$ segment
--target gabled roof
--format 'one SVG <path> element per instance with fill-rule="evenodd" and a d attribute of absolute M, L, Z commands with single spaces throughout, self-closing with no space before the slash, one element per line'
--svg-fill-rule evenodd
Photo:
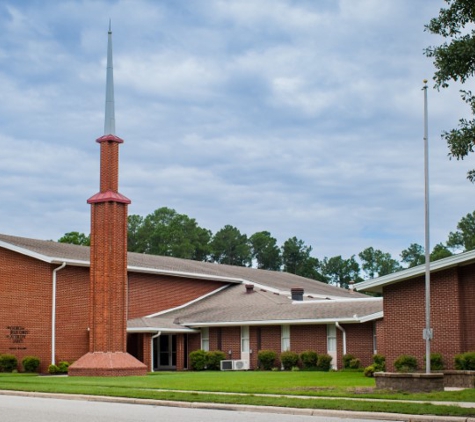
<path fill-rule="evenodd" d="M 258 288 L 262 288 L 276 292 L 289 292 L 292 287 L 300 287 L 304 289 L 306 294 L 310 294 L 317 298 L 343 298 L 366 297 L 365 295 L 285 272 L 261 270 L 251 268 L 219 264 L 162 256 L 134 253 L 128 252 L 128 272 L 135 272 L 166 275 L 197 279 L 221 281 L 225 283 L 235 284 L 252 283 Z M 88 247 L 0 234 L 0 248 L 5 248 L 47 263 L 61 265 L 64 261 L 68 265 L 88 267 L 89 263 L 90 248 Z"/>
<path fill-rule="evenodd" d="M 128 331 L 172 331 L 176 329 L 219 326 L 302 324 L 353 323 L 360 323 L 382 318 L 382 298 L 365 297 L 355 294 L 355 298 L 337 299 L 324 299 L 316 300 L 307 298 L 303 301 L 293 301 L 289 295 L 279 294 L 262 289 L 256 289 L 251 293 L 247 293 L 245 287 L 232 285 L 200 301 L 195 301 L 187 306 L 164 312 L 158 315 L 135 319 L 128 322 Z"/>
<path fill-rule="evenodd" d="M 355 288 L 360 291 L 382 292 L 383 287 L 410 279 L 425 275 L 425 264 L 423 264 L 418 266 L 414 267 L 373 279 L 371 279 L 355 284 Z M 454 267 L 467 265 L 475 262 L 475 250 L 472 250 L 435 261 L 430 263 L 430 271 L 432 273 L 448 269 Z"/>

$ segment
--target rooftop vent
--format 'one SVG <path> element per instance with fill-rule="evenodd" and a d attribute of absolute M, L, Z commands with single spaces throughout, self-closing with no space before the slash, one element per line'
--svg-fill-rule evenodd
<path fill-rule="evenodd" d="M 297 301 L 303 301 L 304 288 L 297 287 L 295 288 L 291 288 L 291 296 L 292 300 Z"/>
<path fill-rule="evenodd" d="M 252 284 L 245 284 L 246 292 L 248 294 L 252 293 L 254 290 L 254 285 Z"/>

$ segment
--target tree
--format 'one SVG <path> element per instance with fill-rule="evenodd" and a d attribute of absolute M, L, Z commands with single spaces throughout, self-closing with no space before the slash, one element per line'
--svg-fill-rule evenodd
<path fill-rule="evenodd" d="M 408 248 L 402 251 L 400 255 L 404 263 L 408 264 L 409 268 L 426 263 L 425 262 L 425 255 L 423 246 L 415 243 L 412 243 Z"/>
<path fill-rule="evenodd" d="M 57 242 L 64 243 L 74 244 L 77 245 L 90 246 L 90 236 L 83 233 L 75 232 L 68 232 L 63 235 Z"/>
<path fill-rule="evenodd" d="M 453 254 L 447 247 L 441 243 L 437 243 L 434 247 L 430 255 L 430 261 L 436 261 L 453 255 Z"/>
<path fill-rule="evenodd" d="M 246 235 L 241 233 L 238 229 L 230 225 L 226 225 L 215 234 L 211 242 L 211 257 L 213 261 L 222 264 L 242 266 L 249 266 L 251 263 L 251 249 Z"/>
<path fill-rule="evenodd" d="M 199 227 L 195 219 L 190 218 L 186 215 L 177 213 L 174 209 L 163 207 L 148 215 L 142 220 L 139 216 L 131 216 L 128 222 L 130 232 L 128 237 L 132 240 L 131 248 L 136 252 L 175 257 L 202 261 L 206 260 L 209 254 L 209 245 L 211 237 L 211 233 L 209 230 Z"/>
<path fill-rule="evenodd" d="M 365 272 L 368 278 L 373 278 L 393 273 L 401 269 L 399 262 L 391 257 L 390 253 L 385 253 L 380 250 L 376 249 L 376 251 L 373 247 L 369 247 L 364 250 L 358 254 L 358 255 L 362 262 L 362 268 Z"/>
<path fill-rule="evenodd" d="M 128 251 L 135 252 L 144 252 L 145 247 L 144 244 L 144 240 L 141 236 L 141 228 L 145 219 L 139 215 L 129 215 L 128 218 L 128 228 L 127 232 L 128 236 L 128 244 L 127 242 Z"/>
<path fill-rule="evenodd" d="M 318 272 L 319 264 L 318 259 L 310 256 L 312 250 L 312 246 L 306 246 L 303 240 L 299 240 L 295 236 L 285 241 L 282 247 L 282 255 L 283 271 L 309 278 L 319 280 L 323 280 L 322 275 Z"/>
<path fill-rule="evenodd" d="M 347 259 L 343 259 L 341 255 L 329 258 L 325 257 L 322 262 L 321 267 L 322 274 L 328 283 L 343 288 L 348 288 L 351 281 L 357 282 L 362 281 L 361 277 L 359 276 L 360 270 L 359 264 L 355 259 L 354 255 Z"/>
<path fill-rule="evenodd" d="M 277 271 L 280 270 L 281 262 L 280 250 L 277 244 L 277 240 L 271 236 L 271 234 L 267 231 L 261 231 L 253 234 L 249 239 L 251 250 L 252 258 L 257 261 L 257 267 L 260 269 L 273 270 Z"/>
<path fill-rule="evenodd" d="M 433 58 L 436 69 L 434 79 L 436 88 L 445 88 L 449 86 L 449 81 L 460 81 L 463 85 L 475 72 L 475 30 L 473 26 L 475 19 L 475 8 L 472 0 L 445 0 L 449 7 L 440 9 L 438 17 L 431 19 L 430 23 L 425 28 L 433 34 L 439 35 L 450 41 L 437 46 L 428 48 L 424 51 L 427 57 Z M 475 146 L 475 119 L 469 120 L 463 118 L 459 120 L 458 128 L 443 132 L 442 136 L 448 143 L 450 158 L 454 157 L 458 160 L 462 159 L 472 152 Z M 461 90 L 461 97 L 470 107 L 473 116 L 475 113 L 475 98 L 470 91 Z M 470 170 L 467 174 L 467 178 L 473 183 L 475 179 L 475 170 Z"/>
<path fill-rule="evenodd" d="M 461 218 L 461 219 L 457 225 L 457 232 L 450 232 L 448 237 L 447 246 L 453 249 L 462 249 L 465 251 L 467 251 L 475 249 L 475 211 Z"/>

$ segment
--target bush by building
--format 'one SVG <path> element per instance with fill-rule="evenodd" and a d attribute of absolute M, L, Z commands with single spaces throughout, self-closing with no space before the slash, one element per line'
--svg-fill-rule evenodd
<path fill-rule="evenodd" d="M 318 359 L 318 354 L 314 351 L 310 350 L 306 350 L 308 351 L 305 351 L 300 354 L 300 358 L 302 365 L 304 369 L 315 369 L 317 365 Z"/>
<path fill-rule="evenodd" d="M 280 358 L 281 363 L 284 370 L 290 370 L 294 367 L 298 366 L 299 359 L 299 355 L 297 353 L 290 351 L 285 351 L 281 353 Z"/>
<path fill-rule="evenodd" d="M 17 358 L 13 355 L 9 354 L 4 354 L 0 355 L 0 372 L 11 372 L 16 371 L 18 366 L 18 362 Z"/>
<path fill-rule="evenodd" d="M 417 370 L 418 366 L 417 360 L 414 356 L 406 355 L 401 355 L 394 361 L 394 365 L 397 371 L 403 373 L 414 372 Z"/>
<path fill-rule="evenodd" d="M 259 368 L 266 370 L 272 370 L 273 367 L 275 367 L 276 360 L 277 356 L 276 352 L 275 352 L 271 350 L 260 350 L 258 353 Z"/>
<path fill-rule="evenodd" d="M 22 366 L 24 371 L 30 373 L 32 373 L 37 372 L 40 365 L 40 360 L 38 357 L 32 356 L 26 356 L 22 361 Z"/>

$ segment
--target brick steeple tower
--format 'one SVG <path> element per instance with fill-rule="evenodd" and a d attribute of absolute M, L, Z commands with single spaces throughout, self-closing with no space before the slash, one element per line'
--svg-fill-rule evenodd
<path fill-rule="evenodd" d="M 96 140 L 100 145 L 100 191 L 87 201 L 91 206 L 90 286 L 89 316 L 90 321 L 89 334 L 89 352 L 69 367 L 69 375 L 93 376 L 146 375 L 146 366 L 126 352 L 127 294 L 127 206 L 132 202 L 118 191 L 119 161 L 119 145 L 124 141 L 115 135 L 114 91 L 113 82 L 112 51 L 112 33 L 109 23 L 107 62 L 106 102 L 104 135 Z"/>

